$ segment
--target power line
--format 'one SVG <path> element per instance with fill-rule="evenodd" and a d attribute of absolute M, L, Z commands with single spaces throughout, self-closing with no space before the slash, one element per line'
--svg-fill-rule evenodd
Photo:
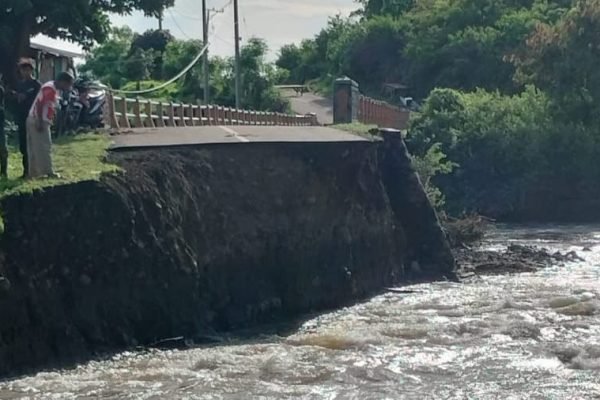
<path fill-rule="evenodd" d="M 213 34 L 214 37 L 220 41 L 230 46 L 232 46 L 235 44 L 229 40 L 225 39 L 219 35 Z"/>
<path fill-rule="evenodd" d="M 172 20 L 176 27 L 177 27 L 184 37 L 190 40 L 192 40 L 192 38 L 184 32 L 184 31 L 178 23 L 175 18 L 170 8 L 169 11 L 169 15 L 170 15 Z"/>
<path fill-rule="evenodd" d="M 228 0 L 224 5 L 219 8 L 217 8 L 215 9 L 220 11 L 218 12 L 224 12 L 227 7 L 231 6 L 234 0 Z"/>
<path fill-rule="evenodd" d="M 191 70 L 203 56 L 207 50 L 210 42 L 210 40 L 203 44 L 204 45 L 202 49 L 192 61 L 192 62 L 173 78 L 167 81 L 156 87 L 144 90 L 136 91 L 128 91 L 109 89 L 112 93 L 131 94 L 145 94 L 153 92 L 162 89 L 175 82 L 185 75 L 189 70 Z"/>
<path fill-rule="evenodd" d="M 109 89 L 109 91 L 117 93 L 128 94 L 145 94 L 153 92 L 164 88 L 177 81 L 189 71 L 200 59 L 204 54 L 208 47 L 208 44 L 206 44 L 201 51 L 188 66 L 185 67 L 181 72 L 171 79 L 156 87 L 145 90 L 133 91 L 125 91 L 121 90 Z"/>
<path fill-rule="evenodd" d="M 181 17 L 184 18 L 192 20 L 202 21 L 202 17 L 201 16 L 191 15 L 187 15 L 180 12 L 175 8 L 172 10 Z"/>
<path fill-rule="evenodd" d="M 100 65 L 115 65 L 122 64 L 124 61 L 119 55 L 119 59 L 101 61 L 97 60 L 94 60 L 94 63 Z M 217 39 L 230 45 L 233 45 L 233 43 L 224 39 L 216 34 L 216 28 L 212 25 L 208 35 L 214 36 Z M 184 35 L 187 39 L 192 40 L 196 40 L 198 39 L 190 38 L 177 24 L 177 26 L 181 31 L 182 35 Z M 230 1 L 221 9 L 216 10 L 211 8 L 211 11 L 216 11 L 221 12 L 222 9 L 224 12 L 228 5 L 232 3 Z M 210 15 L 210 20 L 213 20 L 216 15 L 212 13 Z M 221 26 L 218 27 L 221 28 Z"/>

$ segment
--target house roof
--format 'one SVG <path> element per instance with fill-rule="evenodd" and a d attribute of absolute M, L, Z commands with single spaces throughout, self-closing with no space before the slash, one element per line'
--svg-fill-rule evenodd
<path fill-rule="evenodd" d="M 59 46 L 53 46 L 46 44 L 41 43 L 36 40 L 32 40 L 29 46 L 33 49 L 57 56 L 73 58 L 83 57 L 85 55 L 81 52 L 79 52 L 72 50 L 67 50 Z"/>
<path fill-rule="evenodd" d="M 386 88 L 398 90 L 399 89 L 408 89 L 409 87 L 405 85 L 398 83 L 385 83 L 382 85 Z"/>

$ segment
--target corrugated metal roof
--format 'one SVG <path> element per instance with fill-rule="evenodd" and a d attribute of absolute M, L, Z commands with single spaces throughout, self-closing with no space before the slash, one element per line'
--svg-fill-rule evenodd
<path fill-rule="evenodd" d="M 47 53 L 57 56 L 73 58 L 83 57 L 85 54 L 77 52 L 66 50 L 51 46 L 38 43 L 32 41 L 30 45 L 31 48 Z"/>

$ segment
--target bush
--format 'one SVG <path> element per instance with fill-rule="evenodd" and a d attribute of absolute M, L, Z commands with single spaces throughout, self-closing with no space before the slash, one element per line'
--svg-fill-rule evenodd
<path fill-rule="evenodd" d="M 172 83 L 164 88 L 147 94 L 143 94 L 138 97 L 154 99 L 154 100 L 167 102 L 172 101 L 178 101 L 182 100 L 180 97 L 180 90 L 177 83 Z M 122 87 L 122 90 L 127 91 L 145 90 L 157 87 L 164 83 L 164 82 L 152 80 L 139 81 L 139 89 L 138 86 L 138 82 L 129 82 Z"/>
<path fill-rule="evenodd" d="M 462 93 L 451 89 L 434 90 L 424 105 L 421 113 L 412 119 L 407 144 L 415 157 L 425 157 L 431 149 L 439 150 L 457 165 L 450 174 L 432 177 L 431 182 L 440 188 L 447 200 L 446 207 L 450 213 L 477 212 L 497 218 L 540 219 L 570 219 L 600 218 L 598 179 L 600 178 L 600 168 L 597 161 L 600 155 L 600 145 L 597 129 L 566 121 L 555 120 L 547 95 L 530 86 L 521 94 L 510 96 L 480 90 L 470 93 Z"/>
<path fill-rule="evenodd" d="M 445 203 L 444 196 L 438 187 L 433 184 L 432 180 L 437 176 L 451 173 L 457 165 L 446 159 L 446 155 L 442 152 L 440 143 L 435 143 L 427 150 L 423 156 L 412 156 L 412 163 L 419 176 L 427 194 L 433 206 L 438 210 L 442 209 Z"/>

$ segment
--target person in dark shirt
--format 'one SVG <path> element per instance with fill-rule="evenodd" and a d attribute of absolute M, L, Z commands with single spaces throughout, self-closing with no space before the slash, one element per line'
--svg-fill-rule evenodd
<path fill-rule="evenodd" d="M 5 130 L 5 91 L 2 80 L 3 76 L 0 72 L 0 176 L 3 178 L 7 178 L 8 156 L 8 151 L 6 135 Z"/>
<path fill-rule="evenodd" d="M 17 102 L 16 115 L 16 122 L 18 126 L 19 142 L 20 151 L 23 157 L 23 167 L 24 171 L 23 176 L 28 176 L 28 163 L 27 144 L 26 121 L 35 98 L 40 90 L 41 86 L 40 82 L 33 78 L 33 74 L 34 68 L 32 59 L 21 59 L 18 65 L 20 80 L 16 87 L 16 98 Z"/>

